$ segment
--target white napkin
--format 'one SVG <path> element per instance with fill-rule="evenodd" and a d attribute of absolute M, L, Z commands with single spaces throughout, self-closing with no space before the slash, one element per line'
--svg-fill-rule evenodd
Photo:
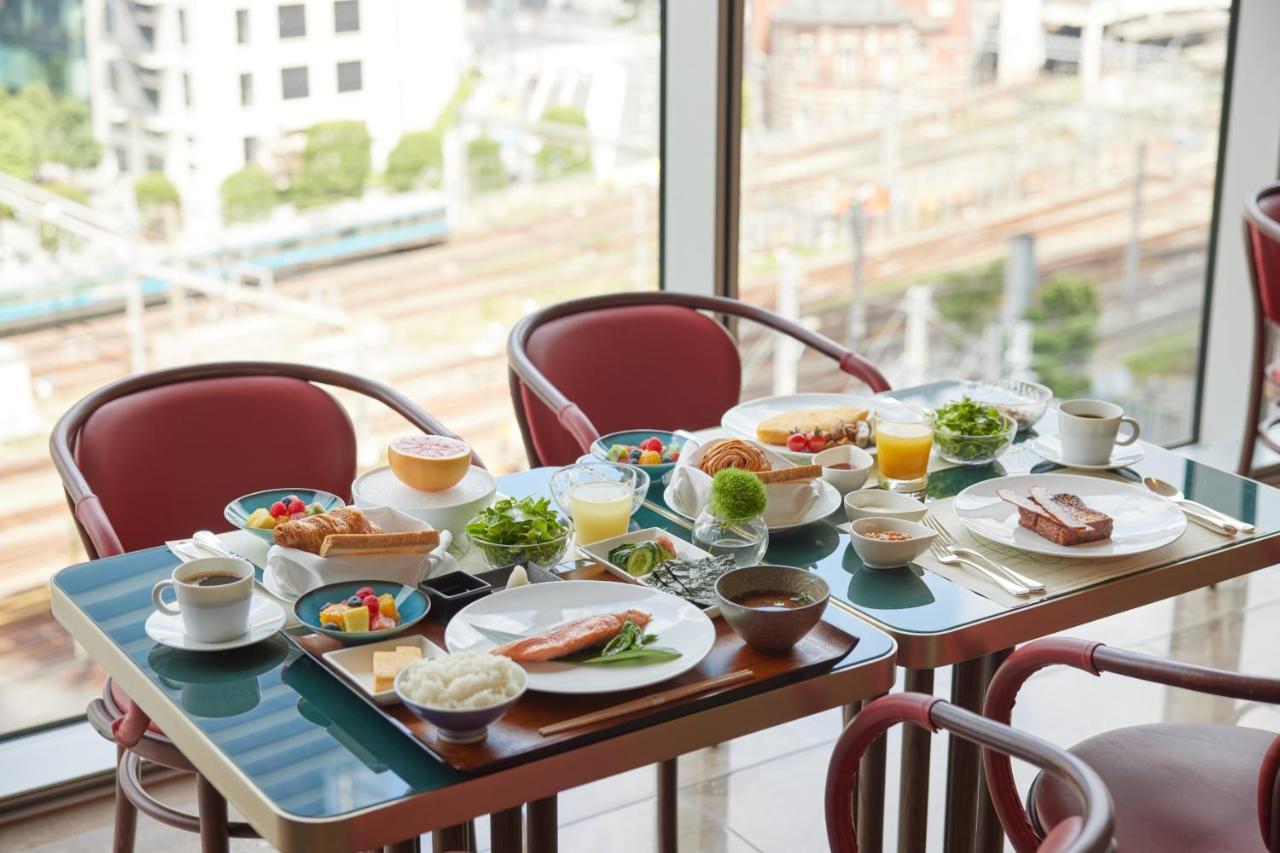
<path fill-rule="evenodd" d="M 675 508 L 694 517 L 709 503 L 712 478 L 698 467 L 698 463 L 707 450 L 728 439 L 718 439 L 701 445 L 686 453 L 682 453 L 672 472 L 669 493 Z M 820 480 L 811 480 L 792 483 L 766 484 L 767 504 L 763 519 L 770 526 L 793 524 L 803 519 L 821 495 Z M 761 447 L 774 470 L 795 467 L 794 463 L 766 448 Z"/>
<path fill-rule="evenodd" d="M 451 540 L 450 532 L 441 530 L 439 546 L 429 554 L 322 557 L 302 550 L 273 545 L 267 553 L 267 569 L 282 595 L 295 597 L 326 584 L 357 580 L 379 580 L 415 586 L 438 570 Z M 386 532 L 408 532 L 433 529 L 428 524 L 390 507 L 362 509 L 367 517 Z"/>

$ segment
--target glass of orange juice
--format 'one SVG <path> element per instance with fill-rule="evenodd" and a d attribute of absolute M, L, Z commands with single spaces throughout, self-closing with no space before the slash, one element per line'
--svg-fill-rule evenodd
<path fill-rule="evenodd" d="M 898 403 L 877 407 L 874 413 L 878 471 L 882 487 L 898 492 L 915 493 L 924 491 L 927 485 L 927 472 L 934 433 L 934 413 L 927 409 Z"/>

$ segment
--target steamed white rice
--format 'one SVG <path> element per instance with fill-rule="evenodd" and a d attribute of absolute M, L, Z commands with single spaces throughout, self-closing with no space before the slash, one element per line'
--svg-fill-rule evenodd
<path fill-rule="evenodd" d="M 406 667 L 398 677 L 397 686 L 403 695 L 415 703 L 440 710 L 475 710 L 503 703 L 517 696 L 526 684 L 526 674 L 519 665 L 507 658 L 484 653 L 458 653 L 431 659 L 418 660 Z"/>

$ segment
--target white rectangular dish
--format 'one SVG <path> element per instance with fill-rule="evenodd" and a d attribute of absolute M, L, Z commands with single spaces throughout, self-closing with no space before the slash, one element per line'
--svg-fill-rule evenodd
<path fill-rule="evenodd" d="M 349 680 L 379 705 L 388 705 L 399 701 L 394 689 L 374 692 L 373 652 L 383 650 L 392 650 L 397 646 L 416 646 L 422 649 L 423 659 L 429 659 L 444 656 L 446 651 L 419 634 L 407 634 L 378 642 L 352 646 L 324 653 L 323 658 L 329 662 Z"/>
<path fill-rule="evenodd" d="M 578 546 L 580 550 L 589 557 L 598 561 L 612 574 L 625 581 L 649 586 L 642 577 L 631 576 L 625 569 L 610 562 L 608 556 L 610 551 L 622 545 L 654 540 L 661 536 L 671 541 L 675 548 L 677 558 L 683 560 L 696 560 L 713 556 L 700 548 L 664 530 L 655 527 L 634 531 L 587 545 Z M 709 618 L 716 618 L 719 614 L 718 607 L 712 606 L 703 610 Z"/>

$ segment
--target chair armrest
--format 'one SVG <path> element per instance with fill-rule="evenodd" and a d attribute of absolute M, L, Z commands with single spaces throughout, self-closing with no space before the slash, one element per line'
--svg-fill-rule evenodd
<path fill-rule="evenodd" d="M 124 550 L 97 496 L 91 493 L 83 495 L 76 500 L 74 506 L 74 516 L 90 539 L 99 558 L 123 554 Z"/>

